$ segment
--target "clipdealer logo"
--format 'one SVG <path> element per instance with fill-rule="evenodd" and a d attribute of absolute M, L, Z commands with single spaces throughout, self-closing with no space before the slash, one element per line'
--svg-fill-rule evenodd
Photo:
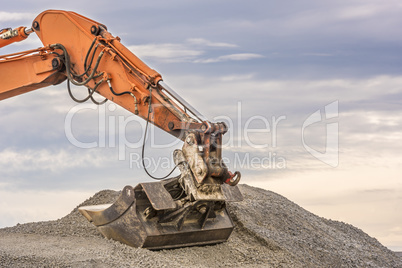
<path fill-rule="evenodd" d="M 286 115 L 266 117 L 261 115 L 254 115 L 250 117 L 243 116 L 241 103 L 239 101 L 237 119 L 226 116 L 216 116 L 213 120 L 224 121 L 232 131 L 227 134 L 227 139 L 222 146 L 230 148 L 241 148 L 230 158 L 225 158 L 225 163 L 235 165 L 245 169 L 284 169 L 288 166 L 286 156 L 281 154 L 281 149 L 278 145 L 278 130 L 281 126 L 286 132 L 286 125 L 280 123 L 289 119 Z M 70 109 L 65 119 L 65 133 L 68 140 L 74 145 L 79 148 L 91 149 L 97 147 L 118 147 L 118 160 L 126 160 L 128 150 L 141 148 L 143 141 L 141 136 L 133 141 L 128 139 L 129 132 L 127 131 L 128 125 L 138 121 L 138 117 L 133 115 L 127 116 L 113 114 L 117 107 L 114 103 L 97 107 L 91 104 L 79 104 Z M 310 114 L 303 122 L 301 130 L 301 143 L 305 150 L 320 161 L 332 167 L 337 167 L 339 163 L 338 123 L 336 119 L 339 117 L 337 100 Z M 89 109 L 98 112 L 98 131 L 94 141 L 79 141 L 80 134 L 76 137 L 73 132 L 73 120 L 75 115 L 81 111 Z M 159 149 L 174 148 L 180 145 L 181 139 L 167 142 L 157 143 L 155 127 L 151 127 L 149 135 L 151 148 Z M 170 157 L 163 159 L 147 159 L 148 164 L 156 167 L 165 166 L 169 164 L 174 165 Z M 140 155 L 135 152 L 129 152 L 130 167 L 134 167 L 138 163 L 142 163 Z M 313 144 L 307 143 L 312 139 L 318 142 L 325 138 L 325 149 L 319 151 L 313 148 Z M 326 131 L 325 136 L 316 132 L 312 133 L 306 130 L 317 125 L 320 127 L 324 126 Z M 260 128 L 252 128 L 251 125 L 259 123 Z M 139 130 L 143 133 L 143 126 L 138 123 Z M 300 141 L 300 135 L 296 138 Z M 243 123 L 244 118 L 248 119 Z"/>
<path fill-rule="evenodd" d="M 337 167 L 339 164 L 339 122 L 332 122 L 330 123 L 325 121 L 332 119 L 338 118 L 339 114 L 338 109 L 339 101 L 335 101 L 331 103 L 326 105 L 323 110 L 320 109 L 311 114 L 304 122 L 302 128 L 302 143 L 304 148 L 313 156 L 324 163 L 332 167 Z M 326 131 L 325 148 L 324 152 L 318 151 L 306 144 L 305 137 L 305 129 L 310 126 L 317 123 L 326 123 Z"/>

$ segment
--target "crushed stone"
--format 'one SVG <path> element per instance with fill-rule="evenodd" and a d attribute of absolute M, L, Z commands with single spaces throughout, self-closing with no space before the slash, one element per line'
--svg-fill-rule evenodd
<path fill-rule="evenodd" d="M 112 240 L 105 239 L 78 211 L 79 206 L 111 203 L 116 199 L 120 192 L 108 190 L 101 191 L 78 206 L 69 214 L 59 220 L 21 224 L 11 227 L 0 229 L 0 267 L 173 267 L 325 267 L 402 267 L 402 258 L 359 229 L 349 224 L 330 220 L 314 215 L 284 197 L 273 192 L 245 185 L 239 185 L 245 201 L 228 204 L 228 208 L 236 226 L 228 242 L 215 245 L 190 247 L 175 249 L 155 251 L 139 248 L 133 248 Z"/>

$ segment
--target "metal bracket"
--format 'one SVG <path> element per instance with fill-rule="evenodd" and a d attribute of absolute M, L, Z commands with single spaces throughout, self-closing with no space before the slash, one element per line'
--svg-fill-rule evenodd
<path fill-rule="evenodd" d="M 206 177 L 208 172 L 208 168 L 201 155 L 196 137 L 194 133 L 190 133 L 186 138 L 183 146 L 182 151 L 187 162 L 195 178 L 198 183 L 202 183 L 203 181 Z"/>

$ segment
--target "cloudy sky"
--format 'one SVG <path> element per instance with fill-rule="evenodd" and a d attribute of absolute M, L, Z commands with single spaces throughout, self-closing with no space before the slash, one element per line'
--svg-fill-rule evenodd
<path fill-rule="evenodd" d="M 393 250 L 402 250 L 402 170 L 401 166 L 402 108 L 402 5 L 400 1 L 366 0 L 319 1 L 315 0 L 255 1 L 116 1 L 111 5 L 106 1 L 66 1 L 57 4 L 53 1 L 12 1 L 0 9 L 0 28 L 30 25 L 37 14 L 47 9 L 71 10 L 105 24 L 113 35 L 121 37 L 122 42 L 149 65 L 161 73 L 165 81 L 210 120 L 227 122 L 231 128 L 225 139 L 224 153 L 230 169 L 242 171 L 242 182 L 279 193 L 316 214 L 355 225 Z M 98 190 L 109 188 L 117 190 L 149 180 L 139 163 L 145 122 L 111 103 L 98 107 L 88 104 L 78 105 L 70 99 L 64 83 L 0 102 L 0 227 L 26 222 L 60 218 Z M 171 152 L 182 145 L 158 129 L 153 129 L 146 149 L 148 169 L 156 175 L 165 175 L 171 166 Z M 42 46 L 39 39 L 33 34 L 26 41 L 0 49 L 0 55 Z"/>

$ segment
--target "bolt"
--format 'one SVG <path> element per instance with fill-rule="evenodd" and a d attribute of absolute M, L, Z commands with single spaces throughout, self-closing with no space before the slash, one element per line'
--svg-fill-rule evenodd
<path fill-rule="evenodd" d="M 190 145 L 193 145 L 193 140 L 191 136 L 189 136 L 186 138 L 186 142 Z"/>
<path fill-rule="evenodd" d="M 39 23 L 36 21 L 34 21 L 32 26 L 34 26 L 32 27 L 36 30 L 39 30 Z"/>
<path fill-rule="evenodd" d="M 214 157 L 215 158 L 211 158 L 210 161 L 211 165 L 215 166 L 218 165 L 219 165 L 219 160 L 218 159 Z"/>
<path fill-rule="evenodd" d="M 126 195 L 129 196 L 131 196 L 131 190 L 129 189 L 126 190 Z"/>
<path fill-rule="evenodd" d="M 208 190 L 208 186 L 207 185 L 203 185 L 199 188 L 201 192 L 206 192 Z"/>
<path fill-rule="evenodd" d="M 208 209 L 204 206 L 202 206 L 198 208 L 198 210 L 201 214 L 205 214 L 207 210 Z"/>
<path fill-rule="evenodd" d="M 90 32 L 94 35 L 98 35 L 99 31 L 99 28 L 95 25 L 93 25 L 90 30 L 92 31 Z"/>
<path fill-rule="evenodd" d="M 196 170 L 196 174 L 198 175 L 202 175 L 203 171 L 202 168 L 198 167 Z"/>
<path fill-rule="evenodd" d="M 59 63 L 58 59 L 54 58 L 52 61 L 52 65 L 53 69 L 55 69 L 59 67 Z"/>

